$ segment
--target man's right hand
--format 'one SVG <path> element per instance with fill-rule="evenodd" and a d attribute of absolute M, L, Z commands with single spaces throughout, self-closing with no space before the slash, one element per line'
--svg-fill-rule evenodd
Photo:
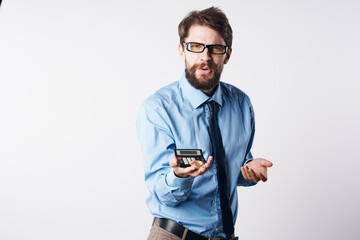
<path fill-rule="evenodd" d="M 191 166 L 184 168 L 178 166 L 177 160 L 175 156 L 170 160 L 169 165 L 172 167 L 175 174 L 177 176 L 181 178 L 185 178 L 189 176 L 197 177 L 198 176 L 204 174 L 211 165 L 213 161 L 213 157 L 211 156 L 210 155 L 207 161 L 204 165 L 197 169 L 196 166 Z"/>

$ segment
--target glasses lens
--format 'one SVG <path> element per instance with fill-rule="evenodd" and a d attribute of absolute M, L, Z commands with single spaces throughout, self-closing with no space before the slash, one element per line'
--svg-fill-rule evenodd
<path fill-rule="evenodd" d="M 221 45 L 216 45 L 212 46 L 209 46 L 209 49 L 212 54 L 224 54 L 226 51 L 226 47 Z"/>
<path fill-rule="evenodd" d="M 188 51 L 195 52 L 202 52 L 204 49 L 204 45 L 199 43 L 188 43 L 187 46 Z"/>

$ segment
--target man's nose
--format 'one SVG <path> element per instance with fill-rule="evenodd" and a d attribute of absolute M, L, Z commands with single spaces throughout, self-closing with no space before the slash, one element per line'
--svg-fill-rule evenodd
<path fill-rule="evenodd" d="M 211 59 L 211 55 L 208 49 L 209 48 L 205 48 L 203 52 L 198 54 L 201 54 L 201 60 L 205 61 L 209 61 L 207 60 Z"/>

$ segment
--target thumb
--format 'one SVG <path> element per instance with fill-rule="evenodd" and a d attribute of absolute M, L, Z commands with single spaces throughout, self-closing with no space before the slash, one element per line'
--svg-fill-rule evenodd
<path fill-rule="evenodd" d="M 262 166 L 268 167 L 272 167 L 273 165 L 273 163 L 267 160 L 263 159 L 262 159 L 260 163 Z"/>
<path fill-rule="evenodd" d="M 169 161 L 169 165 L 172 167 L 177 167 L 178 163 L 177 165 L 177 160 L 175 156 Z"/>

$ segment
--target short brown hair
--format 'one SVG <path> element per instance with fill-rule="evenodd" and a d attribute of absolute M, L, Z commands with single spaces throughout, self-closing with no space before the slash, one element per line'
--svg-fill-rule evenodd
<path fill-rule="evenodd" d="M 192 25 L 204 25 L 209 27 L 213 29 L 219 33 L 222 37 L 229 48 L 231 48 L 232 44 L 232 29 L 226 16 L 219 8 L 215 7 L 211 7 L 200 11 L 192 11 L 182 20 L 178 26 L 178 31 L 180 39 L 180 44 L 184 43 L 185 38 L 188 37 L 188 32 Z"/>

